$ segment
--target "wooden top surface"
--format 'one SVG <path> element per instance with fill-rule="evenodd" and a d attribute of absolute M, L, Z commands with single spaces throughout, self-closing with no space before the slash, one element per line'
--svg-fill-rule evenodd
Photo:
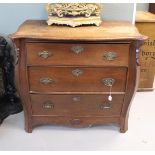
<path fill-rule="evenodd" d="M 93 41 L 116 40 L 132 39 L 133 40 L 143 40 L 147 38 L 139 33 L 135 26 L 128 22 L 124 22 L 104 21 L 102 22 L 101 26 L 97 27 L 98 26 L 88 26 L 78 27 L 74 28 L 66 26 L 48 26 L 45 20 L 27 20 L 20 26 L 17 32 L 11 35 L 11 38 L 15 39 L 16 38 L 23 38 L 44 39 L 63 40 L 88 40 Z"/>
<path fill-rule="evenodd" d="M 155 22 L 155 14 L 149 13 L 151 12 L 141 11 L 137 11 L 136 14 L 136 22 Z"/>

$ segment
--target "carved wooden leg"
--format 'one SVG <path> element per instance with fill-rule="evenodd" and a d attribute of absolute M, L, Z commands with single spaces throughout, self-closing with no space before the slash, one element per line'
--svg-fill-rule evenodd
<path fill-rule="evenodd" d="M 32 133 L 33 126 L 31 120 L 30 116 L 27 112 L 26 107 L 22 107 L 25 109 L 24 111 L 25 125 L 25 131 L 29 133 Z"/>
<path fill-rule="evenodd" d="M 27 119 L 29 118 L 26 119 L 25 117 L 25 131 L 28 133 L 32 133 L 32 128 L 33 130 L 32 123 Z"/>
<path fill-rule="evenodd" d="M 25 125 L 25 131 L 28 133 L 32 133 L 32 128 L 33 130 L 32 125 L 28 124 L 30 125 Z"/>
<path fill-rule="evenodd" d="M 126 117 L 122 117 L 120 123 L 120 131 L 121 133 L 125 133 L 128 129 L 128 114 Z"/>

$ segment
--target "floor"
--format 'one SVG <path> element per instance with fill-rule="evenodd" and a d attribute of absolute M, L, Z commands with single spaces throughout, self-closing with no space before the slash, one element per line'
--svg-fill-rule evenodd
<path fill-rule="evenodd" d="M 24 123 L 23 112 L 15 115 L 9 116 L 3 123 L 0 127 L 0 150 L 155 150 L 155 91 L 153 92 L 137 92 L 132 104 L 130 112 L 129 121 L 129 129 L 125 134 L 120 133 L 117 126 L 110 125 L 100 126 L 89 128 L 76 129 L 64 127 L 56 126 L 42 126 L 35 128 L 31 134 L 24 132 Z"/>

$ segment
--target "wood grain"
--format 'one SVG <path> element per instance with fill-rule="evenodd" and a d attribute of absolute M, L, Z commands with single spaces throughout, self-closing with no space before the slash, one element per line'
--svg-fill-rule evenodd
<path fill-rule="evenodd" d="M 59 43 L 54 43 L 50 42 L 46 43 L 39 42 L 37 43 L 28 43 L 26 44 L 27 56 L 27 64 L 31 66 L 36 65 L 36 66 L 53 65 L 76 65 L 80 66 L 82 65 L 107 66 L 115 66 L 116 64 L 119 66 L 128 66 L 129 52 L 129 44 L 75 44 L 69 43 L 71 44 Z M 107 60 L 104 58 L 104 54 L 108 52 L 114 52 L 118 55 L 117 56 L 114 60 Z M 44 52 L 42 51 L 47 51 L 50 55 L 49 57 L 45 59 L 39 56 L 39 52 Z M 76 54 L 73 50 L 73 48 L 79 47 L 83 49 L 79 54 Z"/>
<path fill-rule="evenodd" d="M 145 11 L 137 11 L 136 14 L 136 22 L 155 22 L 155 14 Z"/>
<path fill-rule="evenodd" d="M 85 95 L 78 94 L 74 95 L 31 95 L 32 109 L 32 115 L 45 116 L 45 115 L 58 116 L 120 116 L 124 95 L 112 95 L 113 97 L 113 101 L 111 102 L 108 101 L 108 95 Z M 55 106 L 52 108 L 47 109 L 43 107 L 46 102 L 49 102 L 53 104 Z M 102 109 L 102 105 L 107 105 L 105 104 L 109 104 L 112 106 L 109 108 Z M 76 101 L 76 98 L 80 99 Z"/>
<path fill-rule="evenodd" d="M 119 92 L 123 92 L 125 91 L 126 79 L 127 69 L 125 68 L 101 68 L 103 67 L 98 68 L 80 67 L 77 66 L 73 67 L 45 67 L 29 67 L 28 74 L 29 83 L 30 87 L 30 91 L 36 91 L 49 93 L 47 92 L 93 92 L 97 91 L 102 92 L 106 92 L 110 91 L 110 88 L 103 83 L 101 79 L 107 78 L 111 78 L 115 79 L 115 83 L 112 87 L 112 91 Z M 50 84 L 41 84 L 40 79 L 44 78 L 48 78 L 47 77 L 53 80 L 54 82 Z M 78 68 L 79 69 L 84 72 L 83 73 L 77 77 L 72 74 L 73 69 L 74 70 Z"/>
<path fill-rule="evenodd" d="M 100 41 L 109 40 L 123 40 L 127 39 L 142 40 L 146 38 L 146 37 L 140 34 L 137 30 L 132 24 L 128 22 L 116 21 L 106 21 L 102 22 L 101 26 L 98 27 L 94 26 L 86 26 L 73 28 L 65 26 L 48 26 L 44 20 L 28 20 L 23 23 L 15 34 L 11 35 L 11 38 L 25 38 L 42 39 L 61 40 L 88 40 L 93 41 L 102 40 Z"/>

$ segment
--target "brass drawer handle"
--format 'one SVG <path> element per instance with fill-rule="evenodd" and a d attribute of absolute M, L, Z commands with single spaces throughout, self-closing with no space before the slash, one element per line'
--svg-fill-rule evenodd
<path fill-rule="evenodd" d="M 80 46 L 75 46 L 70 49 L 76 54 L 78 54 L 82 52 L 83 50 L 84 52 L 84 48 Z"/>
<path fill-rule="evenodd" d="M 79 102 L 81 99 L 81 97 L 80 96 L 76 96 L 71 99 L 75 102 Z"/>
<path fill-rule="evenodd" d="M 50 52 L 46 51 L 42 51 L 38 53 L 38 56 L 44 59 L 46 59 L 52 55 Z"/>
<path fill-rule="evenodd" d="M 100 109 L 103 110 L 112 108 L 111 107 L 111 103 L 109 102 L 105 103 L 104 103 L 100 105 Z"/>
<path fill-rule="evenodd" d="M 71 124 L 74 125 L 78 125 L 82 122 L 81 121 L 80 119 L 73 119 L 72 121 L 71 119 Z"/>
<path fill-rule="evenodd" d="M 50 101 L 46 101 L 43 105 L 43 108 L 46 109 L 53 109 L 54 108 L 54 104 Z"/>
<path fill-rule="evenodd" d="M 110 61 L 115 60 L 117 57 L 117 53 L 115 52 L 109 51 L 111 52 L 105 52 L 103 55 L 103 59 Z"/>
<path fill-rule="evenodd" d="M 73 70 L 72 73 L 73 75 L 77 77 L 83 74 L 83 70 L 76 68 L 78 69 Z"/>
<path fill-rule="evenodd" d="M 112 87 L 114 85 L 115 81 L 115 79 L 111 78 L 105 78 L 103 79 L 102 80 L 102 81 L 105 86 Z"/>
<path fill-rule="evenodd" d="M 40 79 L 40 83 L 44 84 L 45 85 L 51 84 L 55 81 L 53 79 L 46 77 L 48 78 L 42 78 Z"/>

